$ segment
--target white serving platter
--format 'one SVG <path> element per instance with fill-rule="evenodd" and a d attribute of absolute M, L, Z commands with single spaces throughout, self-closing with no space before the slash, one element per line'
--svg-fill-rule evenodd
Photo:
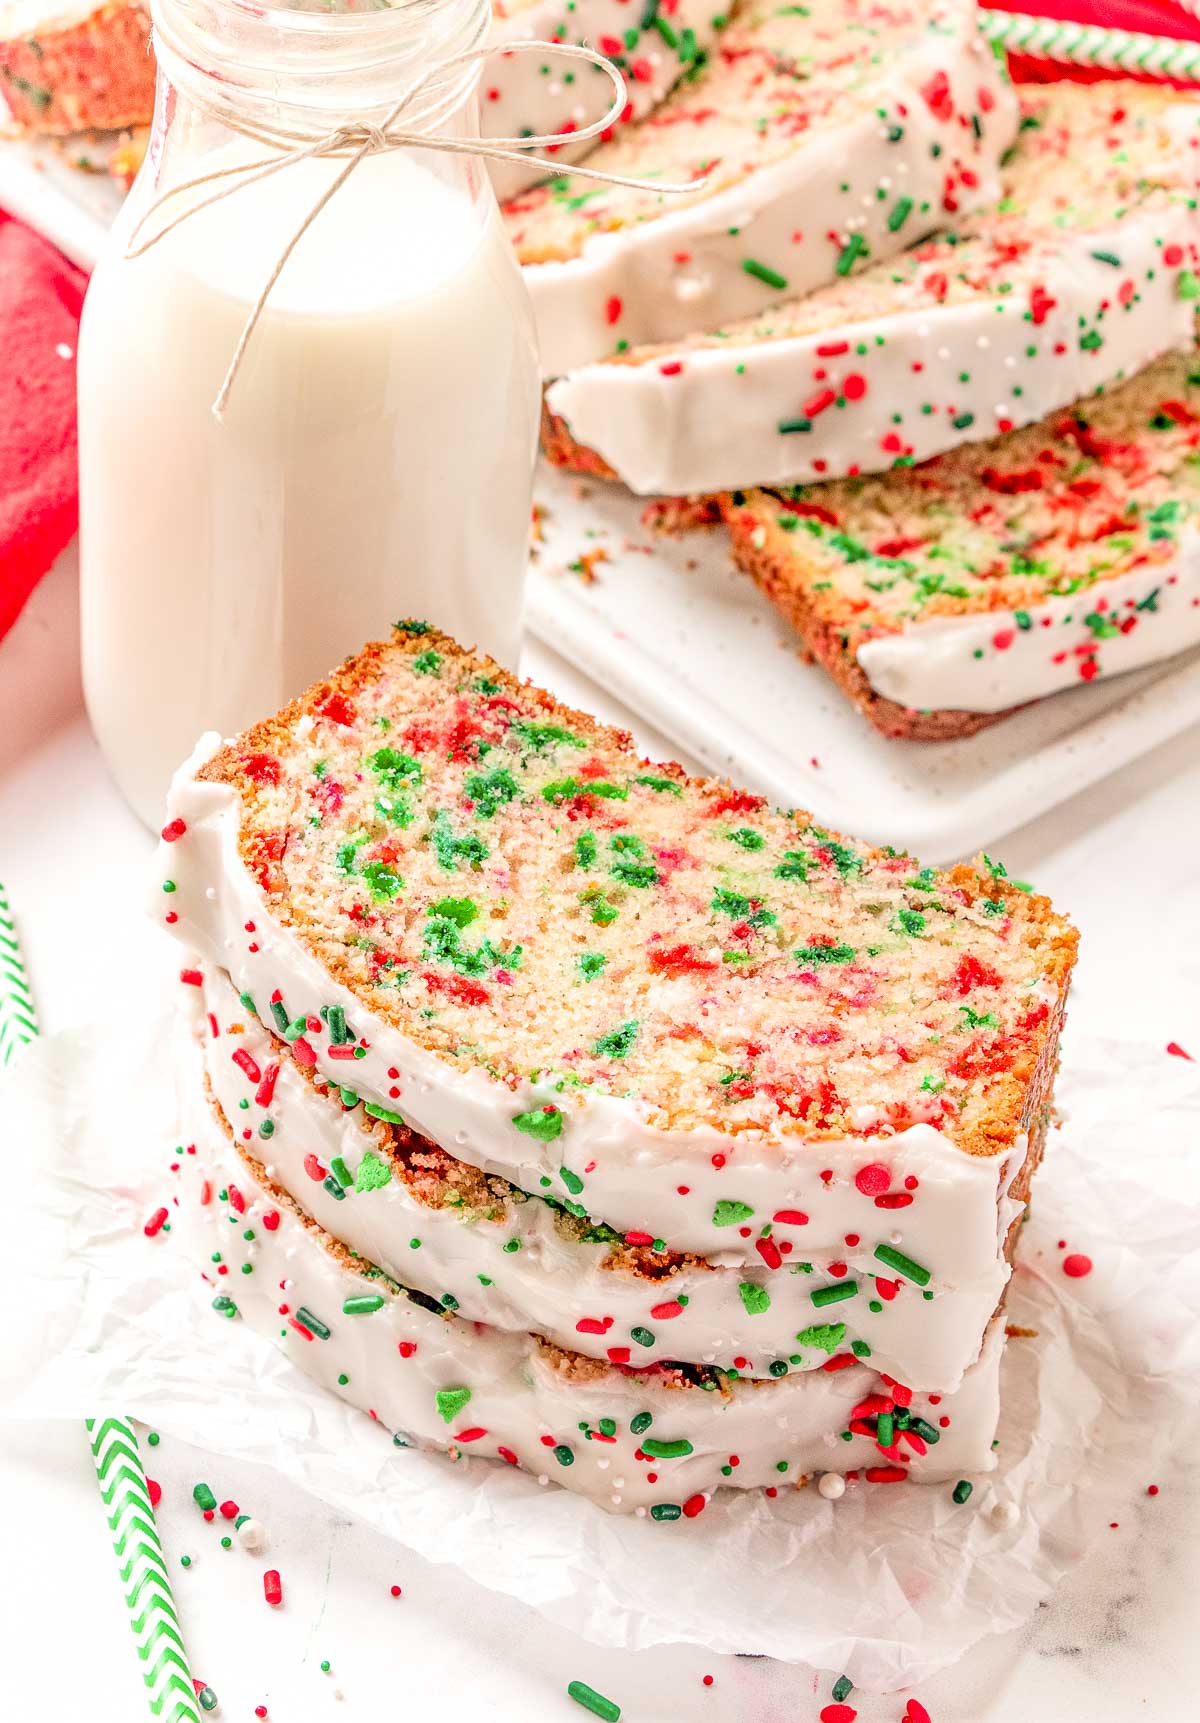
<path fill-rule="evenodd" d="M 732 564 L 723 533 L 701 531 L 672 540 L 641 526 L 645 504 L 614 485 L 582 481 L 543 466 L 537 483 L 544 519 L 531 579 L 528 621 L 534 633 L 710 770 L 750 785 L 783 807 L 806 806 L 824 823 L 879 842 L 904 845 L 929 862 L 945 863 L 983 847 L 1200 720 L 1200 652 L 1048 699 L 970 739 L 941 744 L 891 742 L 878 735 L 837 692 L 822 671 L 802 661 L 793 632 Z M 83 268 L 94 264 L 120 201 L 120 191 L 103 177 L 82 173 L 53 147 L 0 139 L 0 204 L 40 230 Z M 571 571 L 582 555 L 598 551 L 587 572 Z"/>

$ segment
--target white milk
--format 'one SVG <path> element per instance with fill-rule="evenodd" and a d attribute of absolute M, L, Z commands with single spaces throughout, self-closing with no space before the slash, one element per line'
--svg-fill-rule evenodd
<path fill-rule="evenodd" d="M 124 260 L 128 216 L 91 280 L 79 353 L 83 659 L 88 708 L 102 748 L 125 795 L 147 823 L 158 824 L 168 778 L 205 728 L 230 734 L 273 711 L 399 617 L 424 617 L 512 665 L 518 649 L 539 393 L 528 297 L 493 207 L 431 172 L 419 154 L 403 151 L 364 160 L 300 241 L 269 301 L 247 351 L 221 423 L 210 411 L 249 309 L 285 243 L 342 163 L 301 162 L 194 215 L 139 259 Z M 238 159 L 225 150 L 192 171 Z"/>

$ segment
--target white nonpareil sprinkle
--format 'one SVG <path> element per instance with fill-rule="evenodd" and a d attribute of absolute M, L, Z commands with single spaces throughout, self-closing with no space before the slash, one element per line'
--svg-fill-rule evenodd
<path fill-rule="evenodd" d="M 237 1529 L 237 1536 L 242 1547 L 250 1552 L 257 1552 L 264 1548 L 266 1543 L 266 1532 L 262 1524 L 253 1518 L 245 1519 Z"/>
<path fill-rule="evenodd" d="M 818 1483 L 818 1491 L 823 1498 L 831 1501 L 840 1499 L 844 1495 L 846 1488 L 845 1480 L 841 1475 L 834 1473 L 826 1473 L 821 1476 Z"/>
<path fill-rule="evenodd" d="M 989 1512 L 992 1522 L 997 1529 L 1010 1529 L 1015 1526 L 1020 1516 L 1020 1512 L 1016 1504 L 1010 1501 L 996 1501 Z"/>

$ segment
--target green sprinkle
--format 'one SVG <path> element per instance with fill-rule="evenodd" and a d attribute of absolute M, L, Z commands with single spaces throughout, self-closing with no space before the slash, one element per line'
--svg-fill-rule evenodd
<path fill-rule="evenodd" d="M 604 969 L 608 960 L 606 955 L 601 953 L 585 953 L 578 958 L 578 967 L 584 979 L 589 981 L 596 978 Z"/>
<path fill-rule="evenodd" d="M 359 1315 L 373 1313 L 383 1307 L 385 1301 L 382 1295 L 373 1294 L 371 1295 L 358 1295 L 347 1298 L 343 1304 L 343 1314 L 350 1315 Z"/>
<path fill-rule="evenodd" d="M 861 233 L 857 232 L 851 235 L 838 257 L 835 267 L 836 274 L 841 277 L 848 275 L 861 254 L 866 251 L 866 243 Z"/>
<path fill-rule="evenodd" d="M 568 1685 L 567 1690 L 568 1696 L 606 1723 L 617 1723 L 621 1715 L 621 1707 L 585 1683 L 574 1679 Z"/>
<path fill-rule="evenodd" d="M 469 1388 L 460 1386 L 436 1391 L 435 1400 L 437 1413 L 444 1423 L 449 1424 L 458 1413 L 472 1399 L 472 1392 Z"/>
<path fill-rule="evenodd" d="M 295 1313 L 297 1320 L 319 1338 L 326 1341 L 330 1336 L 330 1328 L 305 1307 L 299 1307 Z"/>
<path fill-rule="evenodd" d="M 908 197 L 902 197 L 895 204 L 889 214 L 887 224 L 889 231 L 895 233 L 901 228 L 908 218 L 913 208 L 913 200 Z"/>
<path fill-rule="evenodd" d="M 786 290 L 788 284 L 787 278 L 768 266 L 754 259 L 744 259 L 742 263 L 743 271 L 773 289 L 780 291 Z"/>
<path fill-rule="evenodd" d="M 559 1176 L 563 1184 L 572 1195 L 577 1196 L 581 1194 L 584 1188 L 583 1181 L 578 1175 L 565 1166 L 559 1168 Z"/>
<path fill-rule="evenodd" d="M 637 1327 L 630 1331 L 632 1340 L 639 1345 L 648 1348 L 655 1344 L 655 1335 L 645 1327 Z"/>
<path fill-rule="evenodd" d="M 903 1253 L 886 1244 L 876 1246 L 874 1254 L 876 1258 L 922 1287 L 926 1286 L 931 1278 L 930 1271 Z"/>
<path fill-rule="evenodd" d="M 630 1429 L 634 1435 L 639 1435 L 649 1428 L 652 1422 L 652 1415 L 648 1412 L 640 1412 L 631 1420 Z"/>
<path fill-rule="evenodd" d="M 213 1511 L 217 1505 L 216 1498 L 208 1485 L 203 1482 L 195 1484 L 192 1492 L 193 1498 L 202 1511 Z"/>
<path fill-rule="evenodd" d="M 765 1313 L 771 1306 L 771 1297 L 766 1288 L 756 1283 L 742 1282 L 739 1286 L 739 1292 L 746 1312 L 751 1315 Z"/>
<path fill-rule="evenodd" d="M 743 1202 L 723 1198 L 715 1204 L 712 1219 L 713 1226 L 724 1227 L 737 1224 L 749 1219 L 754 1213 L 753 1208 Z"/>
<path fill-rule="evenodd" d="M 512 1122 L 519 1131 L 544 1143 L 555 1140 L 562 1134 L 564 1127 L 564 1119 L 560 1109 L 550 1105 L 517 1114 L 512 1117 Z"/>
<path fill-rule="evenodd" d="M 593 1045 L 592 1052 L 595 1057 L 625 1058 L 630 1051 L 638 1031 L 638 1020 L 628 1020 L 598 1039 Z"/>
<path fill-rule="evenodd" d="M 574 1464 L 575 1454 L 568 1444 L 557 1444 L 552 1451 L 559 1464 L 565 1467 Z"/>
<path fill-rule="evenodd" d="M 831 1355 L 843 1341 L 846 1331 L 845 1323 L 838 1323 L 814 1325 L 807 1327 L 795 1336 L 800 1344 L 818 1348 Z"/>
<path fill-rule="evenodd" d="M 845 1280 L 822 1288 L 815 1289 L 810 1295 L 813 1305 L 819 1307 L 838 1302 L 857 1295 L 859 1288 L 856 1280 Z"/>
<path fill-rule="evenodd" d="M 955 1503 L 961 1505 L 965 1503 L 971 1495 L 973 1490 L 973 1485 L 969 1480 L 963 1479 L 956 1483 L 952 1492 L 952 1498 Z"/>
<path fill-rule="evenodd" d="M 742 827 L 730 832 L 728 836 L 729 840 L 737 844 L 743 849 L 749 852 L 757 852 L 764 847 L 765 839 L 759 832 L 747 827 Z"/>
<path fill-rule="evenodd" d="M 436 675 L 440 669 L 442 662 L 441 655 L 431 649 L 416 656 L 412 661 L 412 668 L 414 672 L 424 675 Z"/>
<path fill-rule="evenodd" d="M 369 1150 L 364 1153 L 356 1171 L 353 1182 L 355 1191 L 360 1194 L 381 1188 L 391 1181 L 392 1175 L 390 1166 Z"/>
<path fill-rule="evenodd" d="M 833 1685 L 831 1692 L 831 1696 L 834 1701 L 840 1703 L 846 1700 L 853 1690 L 853 1685 L 848 1676 L 842 1674 Z"/>
<path fill-rule="evenodd" d="M 684 1457 L 694 1452 L 693 1444 L 685 1438 L 670 1440 L 663 1440 L 655 1438 L 650 1438 L 641 1443 L 642 1451 L 651 1458 L 662 1459 Z"/>
<path fill-rule="evenodd" d="M 1121 268 L 1121 260 L 1116 254 L 1107 251 L 1093 250 L 1090 255 L 1097 261 L 1115 268 Z"/>
<path fill-rule="evenodd" d="M 403 1119 L 401 1115 L 393 1111 L 384 1108 L 373 1102 L 362 1102 L 364 1112 L 368 1115 L 389 1124 L 403 1124 Z"/>
<path fill-rule="evenodd" d="M 797 949 L 793 954 L 797 962 L 803 965 L 842 964 L 853 962 L 855 955 L 854 949 L 844 944 L 824 944 L 818 943 L 807 945 Z"/>
<path fill-rule="evenodd" d="M 673 1521 L 682 1517 L 682 1507 L 678 1504 L 665 1503 L 652 1506 L 650 1510 L 650 1518 L 659 1521 Z"/>

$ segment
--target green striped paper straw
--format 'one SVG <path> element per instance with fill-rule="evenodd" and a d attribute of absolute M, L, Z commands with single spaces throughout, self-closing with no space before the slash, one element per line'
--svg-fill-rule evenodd
<path fill-rule="evenodd" d="M 6 1067 L 20 1048 L 33 1040 L 39 1033 L 35 1008 L 17 938 L 16 928 L 4 887 L 0 883 L 0 1068 Z"/>
<path fill-rule="evenodd" d="M 1080 66 L 1200 81 L 1200 43 L 1193 41 L 991 10 L 981 8 L 979 15 L 982 32 L 991 43 L 1008 51 Z"/>
<path fill-rule="evenodd" d="M 105 1508 L 151 1713 L 166 1723 L 202 1723 L 135 1432 L 128 1421 L 117 1416 L 85 1420 L 91 1451 Z M 35 1008 L 7 895 L 0 883 L 0 1068 L 8 1066 L 19 1050 L 39 1035 Z"/>

